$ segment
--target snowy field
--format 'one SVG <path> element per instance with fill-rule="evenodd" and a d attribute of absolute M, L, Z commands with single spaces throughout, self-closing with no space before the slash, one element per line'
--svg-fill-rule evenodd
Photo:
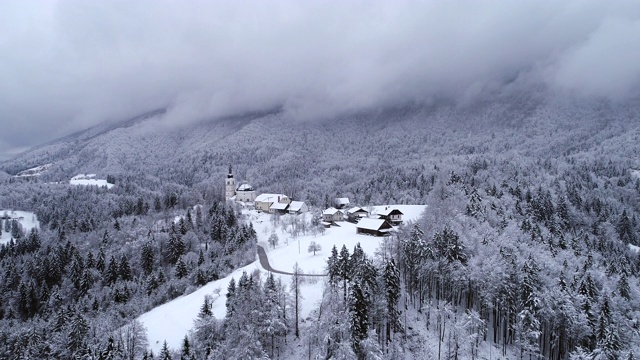
<path fill-rule="evenodd" d="M 39 222 L 36 215 L 32 212 L 9 210 L 0 210 L 0 217 L 4 217 L 5 215 L 12 219 L 17 219 L 21 225 L 24 231 L 25 235 L 28 235 L 32 228 L 39 228 Z M 9 242 L 11 238 L 11 234 L 5 231 L 4 224 L 3 220 L 2 234 L 0 237 L 0 244 L 5 244 Z"/>
<path fill-rule="evenodd" d="M 18 178 L 23 177 L 34 177 L 42 175 L 46 171 L 53 166 L 53 163 L 49 163 L 44 165 L 34 167 L 26 170 L 23 170 L 14 176 Z"/>
<path fill-rule="evenodd" d="M 344 243 L 351 253 L 359 241 L 365 253 L 372 255 L 384 239 L 376 237 L 356 234 L 355 224 L 340 221 L 340 227 L 331 227 L 322 235 L 303 235 L 294 239 L 284 230 L 282 225 L 287 223 L 288 215 L 280 217 L 280 223 L 275 226 L 275 232 L 279 239 L 279 245 L 274 249 L 267 246 L 268 239 L 273 232 L 272 215 L 250 211 L 247 215 L 258 235 L 258 241 L 267 251 L 271 266 L 275 269 L 291 272 L 296 261 L 304 273 L 313 273 L 320 274 L 325 272 L 326 260 L 334 244 L 340 249 Z M 146 327 L 150 347 L 156 355 L 160 352 L 164 340 L 172 349 L 179 349 L 181 341 L 191 328 L 206 295 L 211 295 L 213 299 L 212 310 L 216 318 L 222 319 L 226 312 L 225 297 L 228 284 L 232 276 L 237 282 L 243 271 L 250 273 L 256 270 L 261 270 L 263 279 L 269 274 L 260 265 L 258 260 L 235 271 L 229 276 L 209 283 L 191 294 L 177 298 L 142 315 L 138 319 Z M 302 285 L 301 319 L 306 318 L 317 305 L 321 298 L 324 278 Z M 405 213 L 404 222 L 417 219 L 425 208 L 425 205 L 399 205 L 394 207 Z M 311 241 L 316 241 L 323 249 L 315 254 L 306 252 Z M 286 285 L 290 284 L 290 277 L 286 275 L 278 275 Z M 384 209 L 381 205 L 378 209 Z"/>
<path fill-rule="evenodd" d="M 68 182 L 72 185 L 79 185 L 92 186 L 107 187 L 108 189 L 113 188 L 114 184 L 109 183 L 105 180 L 101 179 L 95 179 L 96 174 L 79 174 L 71 178 L 72 179 Z"/>

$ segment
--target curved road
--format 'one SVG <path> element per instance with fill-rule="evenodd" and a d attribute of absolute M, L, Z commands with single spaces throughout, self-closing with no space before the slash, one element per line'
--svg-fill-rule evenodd
<path fill-rule="evenodd" d="M 271 267 L 266 253 L 265 250 L 262 245 L 258 244 L 257 246 L 257 250 L 260 263 L 263 268 L 268 271 L 279 274 L 288 275 L 294 275 L 292 274 L 294 273 L 277 270 Z M 328 276 L 325 274 L 300 274 L 300 276 Z"/>

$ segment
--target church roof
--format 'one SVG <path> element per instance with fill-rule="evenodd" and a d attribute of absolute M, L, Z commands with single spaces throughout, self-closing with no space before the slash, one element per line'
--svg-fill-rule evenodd
<path fill-rule="evenodd" d="M 254 189 L 251 185 L 247 183 L 243 183 L 237 187 L 236 191 L 254 191 Z"/>

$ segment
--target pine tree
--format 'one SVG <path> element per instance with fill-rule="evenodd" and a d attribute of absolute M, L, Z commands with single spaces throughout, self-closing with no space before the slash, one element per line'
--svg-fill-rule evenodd
<path fill-rule="evenodd" d="M 337 264 L 339 277 L 343 282 L 343 290 L 344 300 L 346 304 L 347 298 L 347 283 L 350 279 L 351 271 L 351 266 L 350 255 L 348 250 L 344 244 L 339 255 Z"/>
<path fill-rule="evenodd" d="M 351 287 L 349 299 L 349 326 L 353 348 L 355 353 L 359 359 L 365 358 L 361 347 L 361 342 L 367 337 L 368 331 L 368 309 L 366 300 L 358 282 L 354 282 Z"/>
<path fill-rule="evenodd" d="M 100 247 L 97 260 L 96 263 L 96 269 L 101 272 L 103 272 L 105 269 L 106 264 L 105 266 L 106 261 L 105 257 L 104 248 L 102 247 Z"/>
<path fill-rule="evenodd" d="M 161 351 L 158 357 L 159 360 L 173 360 L 172 356 L 167 343 L 165 339 Z"/>
<path fill-rule="evenodd" d="M 180 279 L 184 277 L 188 274 L 188 270 L 186 265 L 182 257 L 180 257 L 177 262 L 175 268 L 175 274 L 176 278 Z"/>
<path fill-rule="evenodd" d="M 632 225 L 630 220 L 627 214 L 626 210 L 624 210 L 617 223 L 616 230 L 619 236 L 619 239 L 625 243 L 635 243 L 635 238 Z"/>
<path fill-rule="evenodd" d="M 387 317 L 387 332 L 386 334 L 388 342 L 391 338 L 391 331 L 396 332 L 400 330 L 400 320 L 399 322 L 400 313 L 398 309 L 398 302 L 401 294 L 400 275 L 393 259 L 390 261 L 386 262 L 383 277 L 386 293 Z"/>
<path fill-rule="evenodd" d="M 126 281 L 130 281 L 132 278 L 131 269 L 128 260 L 124 254 L 123 254 L 120 261 L 118 268 L 119 277 L 123 280 Z"/>
<path fill-rule="evenodd" d="M 172 230 L 170 233 L 167 249 L 167 258 L 170 264 L 175 264 L 181 256 L 185 254 L 186 250 L 186 246 L 179 234 Z"/>
<path fill-rule="evenodd" d="M 235 313 L 234 308 L 234 298 L 236 290 L 236 284 L 234 278 L 232 277 L 228 285 L 227 290 L 225 305 L 226 307 L 226 316 L 224 316 L 228 319 L 232 317 Z"/>
<path fill-rule="evenodd" d="M 205 262 L 204 254 L 202 250 L 200 248 L 198 258 L 197 265 L 200 266 Z"/>
<path fill-rule="evenodd" d="M 627 277 L 626 272 L 623 272 L 620 277 L 618 281 L 617 288 L 619 293 L 622 298 L 629 300 L 631 297 L 631 292 Z"/>
<path fill-rule="evenodd" d="M 181 353 L 181 360 L 187 360 L 190 358 L 191 354 L 191 346 L 188 337 L 185 335 L 182 342 Z"/>
<path fill-rule="evenodd" d="M 140 259 L 141 267 L 145 275 L 149 276 L 148 275 L 152 273 L 154 265 L 154 256 L 153 247 L 150 242 L 145 242 L 142 247 L 141 252 L 141 257 Z"/>
<path fill-rule="evenodd" d="M 328 270 L 329 280 L 332 285 L 335 285 L 340 275 L 340 272 L 338 258 L 338 253 L 337 248 L 334 243 L 332 248 L 331 253 L 327 261 L 327 266 Z"/>
<path fill-rule="evenodd" d="M 117 263 L 115 257 L 112 255 L 111 257 L 105 273 L 104 276 L 105 282 L 109 285 L 111 285 L 117 282 L 119 274 L 119 271 Z"/>

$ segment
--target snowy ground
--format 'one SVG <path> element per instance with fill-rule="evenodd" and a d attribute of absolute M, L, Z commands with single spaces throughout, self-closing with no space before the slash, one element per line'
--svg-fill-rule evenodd
<path fill-rule="evenodd" d="M 376 249 L 384 239 L 371 236 L 356 234 L 355 224 L 341 221 L 340 226 L 327 229 L 324 235 L 305 235 L 294 238 L 284 230 L 282 225 L 287 223 L 288 215 L 280 217 L 280 223 L 275 226 L 275 232 L 279 239 L 279 244 L 275 249 L 267 248 L 268 239 L 274 231 L 271 215 L 250 211 L 247 215 L 258 235 L 258 240 L 267 250 L 271 266 L 276 270 L 291 271 L 296 261 L 304 273 L 324 273 L 327 258 L 333 245 L 340 249 L 344 243 L 351 252 L 359 241 L 365 253 L 373 255 Z M 266 277 L 267 273 L 256 261 L 223 278 L 209 283 L 191 294 L 177 298 L 142 315 L 137 319 L 145 325 L 151 350 L 158 354 L 165 340 L 171 348 L 179 349 L 181 341 L 191 328 L 206 295 L 213 295 L 213 313 L 218 318 L 223 318 L 225 314 L 225 297 L 228 284 L 232 277 L 238 280 L 244 270 L 250 273 L 257 269 Z M 303 319 L 317 306 L 322 295 L 323 279 L 305 284 L 301 290 L 303 299 L 301 305 Z M 426 207 L 422 205 L 400 205 L 394 206 L 404 213 L 404 221 L 417 219 Z M 323 247 L 315 256 L 307 251 L 310 241 L 315 241 Z M 291 283 L 288 275 L 278 275 L 287 284 Z"/>
<path fill-rule="evenodd" d="M 71 178 L 72 179 L 68 182 L 72 185 L 86 185 L 84 186 L 90 185 L 102 187 L 106 186 L 109 189 L 115 185 L 110 183 L 105 180 L 101 179 L 95 179 L 96 174 L 79 174 Z"/>
<path fill-rule="evenodd" d="M 631 169 L 630 171 L 631 175 L 637 178 L 640 178 L 640 169 Z"/>
<path fill-rule="evenodd" d="M 49 163 L 44 165 L 43 165 L 24 170 L 18 173 L 15 177 L 34 177 L 39 176 L 45 172 L 51 167 L 53 166 L 53 163 Z"/>
<path fill-rule="evenodd" d="M 0 217 L 4 217 L 5 214 L 12 219 L 17 219 L 21 225 L 26 235 L 34 228 L 39 228 L 39 222 L 36 215 L 32 212 L 9 210 L 0 210 Z M 3 225 L 2 231 L 2 235 L 0 237 L 0 244 L 4 244 L 9 242 L 11 238 L 11 234 L 6 232 Z M 4 225 L 4 222 L 1 224 Z"/>

